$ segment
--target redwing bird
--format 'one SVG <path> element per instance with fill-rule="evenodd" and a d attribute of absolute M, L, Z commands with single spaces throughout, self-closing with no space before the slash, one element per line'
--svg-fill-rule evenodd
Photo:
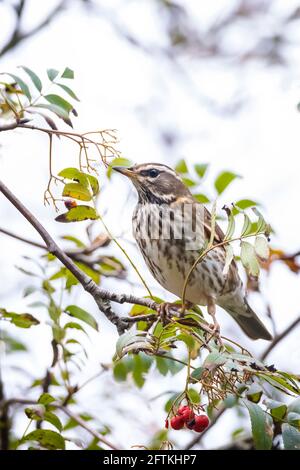
<path fill-rule="evenodd" d="M 129 178 L 136 188 L 138 195 L 138 202 L 133 215 L 133 230 L 134 236 L 149 269 L 154 277 L 165 289 L 179 297 L 182 296 L 183 286 L 191 268 L 199 256 L 199 247 L 211 239 L 211 215 L 207 209 L 195 199 L 178 174 L 168 166 L 156 163 L 148 163 L 134 166 L 130 168 L 118 167 L 113 168 Z M 271 340 L 272 336 L 255 313 L 248 304 L 235 260 L 231 262 L 227 273 L 224 273 L 225 255 L 225 247 L 221 246 L 213 249 L 198 263 L 188 279 L 185 298 L 188 302 L 198 305 L 207 306 L 208 312 L 212 315 L 216 326 L 215 315 L 216 305 L 220 306 L 230 314 L 248 336 L 253 339 L 260 339 Z M 224 235 L 220 227 L 215 223 L 214 244 L 222 242 Z M 190 245 L 194 231 L 198 242 L 197 246 Z"/>

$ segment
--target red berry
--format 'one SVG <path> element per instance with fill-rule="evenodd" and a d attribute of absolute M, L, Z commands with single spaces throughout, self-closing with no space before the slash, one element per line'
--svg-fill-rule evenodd
<path fill-rule="evenodd" d="M 165 421 L 165 428 L 168 429 L 169 427 L 169 421 L 167 418 Z"/>
<path fill-rule="evenodd" d="M 178 415 L 182 416 L 185 422 L 190 421 L 194 418 L 194 413 L 192 409 L 190 407 L 186 406 L 181 406 L 178 410 Z"/>
<path fill-rule="evenodd" d="M 180 416 L 174 416 L 171 420 L 170 422 L 171 426 L 174 430 L 178 430 L 182 429 L 184 425 L 184 421 L 182 417 Z"/>
<path fill-rule="evenodd" d="M 207 428 L 209 424 L 209 420 L 207 416 L 205 415 L 201 415 L 199 416 L 195 416 L 194 420 L 194 424 L 192 428 L 194 431 L 198 432 L 202 432 Z"/>

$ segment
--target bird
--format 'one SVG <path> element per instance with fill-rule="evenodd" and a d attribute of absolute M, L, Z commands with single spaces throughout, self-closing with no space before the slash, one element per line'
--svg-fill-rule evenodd
<path fill-rule="evenodd" d="M 220 244 L 224 239 L 224 234 L 217 222 L 212 230 L 212 215 L 204 205 L 196 200 L 178 173 L 169 166 L 159 163 L 135 164 L 130 167 L 112 167 L 116 171 L 129 178 L 137 191 L 138 202 L 133 213 L 132 222 L 133 234 L 147 266 L 155 279 L 163 288 L 182 299 L 183 288 L 188 276 L 188 281 L 186 287 L 185 298 L 188 304 L 206 306 L 208 313 L 213 317 L 215 330 L 220 330 L 216 317 L 216 306 L 219 306 L 232 316 L 246 335 L 254 340 L 258 339 L 271 340 L 272 336 L 259 318 L 249 305 L 244 287 L 235 260 L 231 261 L 226 273 L 224 269 L 226 256 L 226 249 L 225 244 L 210 250 L 196 266 L 189 275 L 191 268 L 198 258 L 200 253 L 199 249 L 213 237 L 213 244 Z"/>

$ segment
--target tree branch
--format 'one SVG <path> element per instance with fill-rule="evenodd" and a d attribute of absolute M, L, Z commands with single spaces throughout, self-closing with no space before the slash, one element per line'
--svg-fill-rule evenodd
<path fill-rule="evenodd" d="M 88 276 L 79 268 L 76 265 L 68 255 L 64 253 L 47 231 L 35 217 L 11 191 L 0 180 L 0 190 L 4 195 L 16 208 L 23 216 L 36 230 L 44 241 L 49 252 L 56 256 L 67 269 L 73 274 L 83 287 L 94 299 L 100 311 L 105 315 L 108 320 L 116 326 L 119 333 L 123 333 L 128 327 L 132 319 L 118 317 L 112 308 L 110 301 L 113 301 L 122 304 L 126 302 L 132 304 L 138 304 L 157 311 L 158 304 L 151 299 L 141 298 L 128 294 L 117 294 L 101 288 Z"/>
<path fill-rule="evenodd" d="M 11 37 L 1 50 L 0 55 L 1 58 L 8 52 L 19 44 L 20 42 L 33 36 L 47 26 L 66 6 L 67 0 L 63 0 L 47 15 L 43 21 L 29 31 L 27 32 L 21 32 L 21 25 L 25 4 L 25 0 L 20 0 L 20 2 L 15 9 L 17 17 L 15 27 Z"/>
<path fill-rule="evenodd" d="M 118 450 L 118 448 L 104 437 L 104 436 L 96 431 L 88 425 L 86 421 L 82 420 L 80 416 L 77 415 L 70 411 L 68 407 L 62 405 L 58 402 L 52 402 L 50 405 L 62 411 L 76 422 L 84 429 L 93 436 L 108 447 L 114 450 Z M 13 398 L 8 400 L 0 402 L 0 410 L 7 415 L 9 407 L 15 404 L 28 405 L 36 405 L 38 401 L 27 399 L 17 398 Z"/>
<path fill-rule="evenodd" d="M 293 322 L 284 329 L 281 333 L 276 335 L 273 340 L 270 344 L 260 356 L 260 360 L 264 360 L 270 353 L 278 344 L 280 342 L 297 327 L 300 322 L 300 316 L 298 316 Z"/>

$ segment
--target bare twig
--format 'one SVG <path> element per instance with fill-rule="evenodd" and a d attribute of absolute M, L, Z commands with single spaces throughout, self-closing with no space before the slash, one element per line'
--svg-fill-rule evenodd
<path fill-rule="evenodd" d="M 55 407 L 55 408 L 60 410 L 80 425 L 80 426 L 97 439 L 111 449 L 118 450 L 118 448 L 104 437 L 104 436 L 96 431 L 92 428 L 79 416 L 70 411 L 68 407 L 64 406 L 58 402 L 51 402 L 51 406 Z M 26 405 L 36 405 L 38 401 L 29 399 L 17 398 L 13 398 L 8 400 L 0 402 L 0 410 L 7 413 L 10 406 L 17 404 Z"/>
<path fill-rule="evenodd" d="M 25 0 L 20 0 L 19 4 L 15 7 L 16 15 L 17 15 L 15 27 L 13 33 L 8 41 L 0 51 L 0 55 L 1 59 L 7 52 L 16 47 L 20 42 L 33 36 L 43 29 L 63 10 L 67 3 L 67 0 L 61 0 L 56 7 L 52 9 L 48 15 L 36 26 L 30 30 L 26 32 L 21 32 L 21 25 L 25 4 Z"/>
<path fill-rule="evenodd" d="M 264 360 L 270 353 L 278 344 L 280 342 L 297 327 L 300 322 L 300 316 L 298 316 L 293 322 L 284 329 L 281 333 L 276 335 L 273 340 L 270 344 L 260 356 L 260 360 Z"/>

